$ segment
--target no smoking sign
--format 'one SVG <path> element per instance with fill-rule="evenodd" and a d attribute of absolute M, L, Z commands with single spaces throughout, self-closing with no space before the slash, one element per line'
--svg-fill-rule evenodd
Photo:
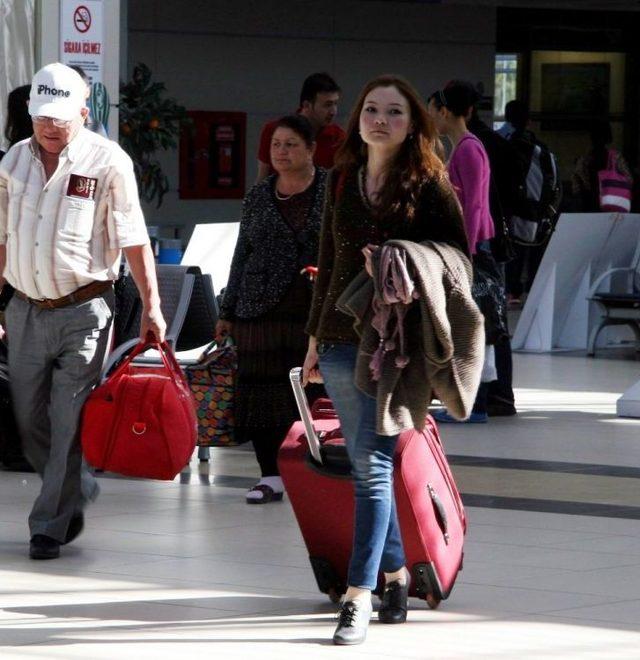
<path fill-rule="evenodd" d="M 59 44 L 60 62 L 69 66 L 80 66 L 93 83 L 103 83 L 104 53 L 104 23 L 103 19 L 105 0 L 57 0 L 60 4 L 60 40 Z M 1 5 L 6 0 L 0 0 Z M 44 0 L 49 2 L 54 0 Z"/>
<path fill-rule="evenodd" d="M 90 29 L 92 20 L 90 10 L 85 6 L 81 5 L 76 8 L 74 12 L 73 19 L 75 27 L 80 33 L 86 33 Z"/>

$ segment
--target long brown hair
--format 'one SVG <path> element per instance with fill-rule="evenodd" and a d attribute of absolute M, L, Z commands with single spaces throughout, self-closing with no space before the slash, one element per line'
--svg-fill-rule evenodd
<path fill-rule="evenodd" d="M 351 113 L 346 131 L 346 137 L 335 158 L 335 167 L 341 171 L 347 171 L 365 165 L 367 160 L 367 146 L 360 137 L 359 128 L 360 117 L 366 96 L 373 90 L 380 87 L 395 87 L 408 102 L 410 109 L 413 132 L 403 143 L 388 168 L 386 177 L 378 197 L 377 213 L 386 217 L 406 218 L 409 222 L 414 218 L 421 188 L 426 180 L 433 179 L 445 183 L 447 178 L 445 166 L 437 154 L 438 136 L 432 119 L 428 114 L 426 107 L 418 93 L 408 81 L 396 75 L 386 74 L 375 78 L 365 85 Z"/>

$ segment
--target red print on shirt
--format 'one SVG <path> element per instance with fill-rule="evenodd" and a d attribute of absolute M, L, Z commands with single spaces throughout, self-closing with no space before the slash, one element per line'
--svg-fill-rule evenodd
<path fill-rule="evenodd" d="M 97 179 L 74 174 L 71 173 L 67 190 L 67 196 L 85 198 L 83 199 L 93 200 L 95 195 L 95 191 L 97 184 Z"/>

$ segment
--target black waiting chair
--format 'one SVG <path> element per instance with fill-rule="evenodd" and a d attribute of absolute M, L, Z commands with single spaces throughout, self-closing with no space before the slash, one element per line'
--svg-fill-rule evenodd
<path fill-rule="evenodd" d="M 196 277 L 200 272 L 200 268 L 176 265 L 158 264 L 156 268 L 162 313 L 167 324 L 166 340 L 175 350 L 188 310 Z M 103 371 L 103 378 L 138 342 L 142 309 L 142 305 L 132 274 L 124 274 L 116 285 L 116 308 L 114 320 L 114 347 L 108 356 Z M 140 356 L 139 362 L 148 362 L 147 358 Z M 157 362 L 157 359 L 151 359 L 151 363 Z"/>
<path fill-rule="evenodd" d="M 618 267 L 609 269 L 595 279 L 587 299 L 595 305 L 600 314 L 599 322 L 592 330 L 589 338 L 587 352 L 589 356 L 595 356 L 597 337 L 605 327 L 625 325 L 631 329 L 635 337 L 637 350 L 640 350 L 640 243 L 631 265 L 627 267 Z M 611 291 L 600 292 L 604 282 L 609 282 Z"/>

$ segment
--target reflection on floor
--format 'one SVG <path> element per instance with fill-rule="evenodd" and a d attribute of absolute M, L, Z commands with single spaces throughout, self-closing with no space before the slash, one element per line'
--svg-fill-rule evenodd
<path fill-rule="evenodd" d="M 421 601 L 413 601 L 409 622 L 403 626 L 371 625 L 368 643 L 348 652 L 360 658 L 637 658 L 640 654 L 640 421 L 616 419 L 615 398 L 638 377 L 633 361 L 520 355 L 515 359 L 519 416 L 492 420 L 486 425 L 458 425 L 442 427 L 443 438 L 468 508 L 470 523 L 464 570 L 450 599 L 433 612 Z M 213 450 L 209 464 L 192 463 L 191 468 L 172 484 L 103 477 L 101 498 L 88 512 L 87 531 L 54 562 L 30 562 L 26 557 L 26 514 L 39 486 L 34 476 L 0 473 L 0 658 L 7 658 L 222 658 L 330 658 L 341 652 L 327 645 L 334 626 L 334 607 L 317 591 L 289 502 L 259 507 L 243 504 L 244 489 L 254 483 L 256 468 L 249 448 Z"/>

